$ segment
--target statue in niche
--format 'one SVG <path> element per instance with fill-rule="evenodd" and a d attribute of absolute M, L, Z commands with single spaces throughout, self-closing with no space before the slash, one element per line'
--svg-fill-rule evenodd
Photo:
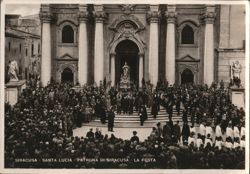
<path fill-rule="evenodd" d="M 232 74 L 231 78 L 233 81 L 233 85 L 237 85 L 235 86 L 240 87 L 241 80 L 240 78 L 241 68 L 241 64 L 240 66 L 239 61 L 235 61 L 231 67 L 231 74 Z"/>
<path fill-rule="evenodd" d="M 12 61 L 9 63 L 9 67 L 8 74 L 11 82 L 12 81 L 18 81 L 19 80 L 17 75 L 18 73 L 18 65 L 16 61 Z"/>

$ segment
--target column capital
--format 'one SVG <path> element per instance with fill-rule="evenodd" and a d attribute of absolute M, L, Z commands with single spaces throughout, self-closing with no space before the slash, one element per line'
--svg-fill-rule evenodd
<path fill-rule="evenodd" d="M 165 12 L 165 16 L 167 19 L 167 23 L 175 23 L 176 21 L 177 14 L 176 10 L 176 6 L 174 5 L 168 5 L 167 7 L 167 11 Z"/>
<path fill-rule="evenodd" d="M 83 4 L 80 4 L 79 7 L 79 21 L 82 22 L 86 22 L 87 21 L 89 16 L 89 12 L 87 10 L 87 5 Z"/>
<path fill-rule="evenodd" d="M 111 52 L 110 55 L 112 57 L 116 56 L 116 53 L 115 52 Z"/>
<path fill-rule="evenodd" d="M 214 12 L 205 12 L 202 16 L 203 21 L 207 24 L 214 24 L 215 19 L 216 17 L 216 13 Z"/>
<path fill-rule="evenodd" d="M 55 18 L 51 12 L 50 4 L 42 4 L 40 9 L 40 13 L 39 16 L 42 23 L 49 23 L 53 20 L 55 19 Z"/>
<path fill-rule="evenodd" d="M 88 21 L 89 13 L 86 11 L 82 12 L 79 12 L 79 22 L 84 22 Z"/>
<path fill-rule="evenodd" d="M 94 15 L 96 23 L 101 22 L 103 22 L 107 17 L 106 13 L 102 11 L 97 11 L 93 13 L 95 14 Z"/>
<path fill-rule="evenodd" d="M 97 5 L 94 5 L 94 13 L 93 11 L 96 22 L 97 24 L 99 22 L 100 23 L 104 21 L 107 17 L 106 12 L 105 14 L 103 5 L 99 5 L 101 4 Z"/>
<path fill-rule="evenodd" d="M 49 12 L 41 12 L 39 15 L 40 19 L 42 23 L 50 23 L 53 19 L 53 15 Z"/>
<path fill-rule="evenodd" d="M 150 23 L 157 23 L 159 21 L 160 13 L 159 9 L 159 5 L 149 5 L 149 11 L 147 13 L 147 18 Z"/>
<path fill-rule="evenodd" d="M 143 52 L 139 52 L 138 55 L 139 57 L 143 57 L 144 55 L 144 53 Z"/>
<path fill-rule="evenodd" d="M 215 6 L 211 5 L 207 5 L 204 9 L 204 10 L 200 17 L 201 23 L 205 24 L 203 23 L 210 24 L 214 24 L 215 19 L 216 17 Z"/>
<path fill-rule="evenodd" d="M 151 11 L 147 12 L 147 18 L 150 23 L 157 23 L 159 21 L 160 13 L 159 11 Z"/>

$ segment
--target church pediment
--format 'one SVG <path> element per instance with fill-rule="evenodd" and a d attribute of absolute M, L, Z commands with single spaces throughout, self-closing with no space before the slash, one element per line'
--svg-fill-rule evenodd
<path fill-rule="evenodd" d="M 56 59 L 59 60 L 63 60 L 65 61 L 69 60 L 67 61 L 77 60 L 77 59 L 67 53 L 63 55 L 60 57 Z"/>
<path fill-rule="evenodd" d="M 177 60 L 177 62 L 198 62 L 201 60 L 197 59 L 196 59 L 189 55 L 187 55 Z"/>

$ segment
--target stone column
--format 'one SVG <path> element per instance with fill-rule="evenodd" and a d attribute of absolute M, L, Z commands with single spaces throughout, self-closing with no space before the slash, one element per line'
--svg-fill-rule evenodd
<path fill-rule="evenodd" d="M 165 71 L 166 79 L 169 83 L 170 84 L 174 84 L 175 82 L 175 46 L 176 48 L 175 39 L 175 31 L 176 13 L 176 6 L 174 5 L 168 5 L 167 10 L 165 15 L 167 19 L 167 29 L 166 48 L 166 62 Z"/>
<path fill-rule="evenodd" d="M 104 10 L 102 5 L 96 5 L 94 6 L 95 12 L 95 34 L 94 53 L 94 80 L 98 86 L 101 80 L 102 82 L 104 79 L 104 52 L 103 27 L 103 22 L 105 18 L 105 14 L 103 10 Z"/>
<path fill-rule="evenodd" d="M 214 28 L 215 10 L 215 6 L 207 6 L 205 9 L 205 14 L 204 12 L 203 17 L 205 24 L 205 34 L 204 51 L 204 84 L 206 84 L 211 85 L 214 81 Z"/>
<path fill-rule="evenodd" d="M 139 87 L 142 87 L 142 79 L 144 76 L 144 54 L 143 53 L 139 53 Z"/>
<path fill-rule="evenodd" d="M 110 54 L 111 58 L 111 85 L 114 86 L 115 84 L 115 58 L 116 54 L 114 53 L 112 53 Z"/>
<path fill-rule="evenodd" d="M 158 79 L 158 69 L 159 49 L 158 30 L 159 11 L 159 5 L 150 5 L 150 10 L 148 13 L 148 19 L 150 24 L 150 28 L 149 45 L 149 78 L 154 87 L 157 85 Z"/>
<path fill-rule="evenodd" d="M 78 54 L 78 58 L 79 56 L 78 65 L 78 80 L 81 86 L 87 83 L 88 73 L 88 46 L 87 27 L 87 22 L 88 18 L 87 5 L 79 5 L 79 12 L 80 10 L 79 17 L 79 35 Z"/>
<path fill-rule="evenodd" d="M 41 11 L 40 16 L 42 24 L 42 48 L 41 67 L 41 84 L 43 87 L 48 85 L 49 81 L 50 83 L 51 75 L 51 26 L 50 24 L 52 19 L 52 15 L 48 12 L 46 13 Z"/>

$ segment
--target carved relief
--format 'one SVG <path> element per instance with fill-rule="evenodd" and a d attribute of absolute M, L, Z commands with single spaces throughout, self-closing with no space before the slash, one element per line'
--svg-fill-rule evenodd
<path fill-rule="evenodd" d="M 189 64 L 185 63 L 186 64 L 178 64 L 178 70 L 179 74 L 183 74 L 182 73 L 185 69 L 189 69 L 194 73 L 192 74 L 196 74 L 199 70 L 198 69 L 198 64 L 196 63 Z"/>
<path fill-rule="evenodd" d="M 119 27 L 118 25 L 120 25 L 125 21 L 130 21 L 134 24 L 136 29 L 137 29 L 137 32 L 141 32 L 140 31 L 145 29 L 145 26 L 141 23 L 139 19 L 133 15 L 122 15 L 118 17 L 109 27 L 109 29 L 114 30 L 112 31 L 117 31 L 118 26 Z"/>
<path fill-rule="evenodd" d="M 77 14 L 73 14 L 70 13 L 66 14 L 61 14 L 57 16 L 57 24 L 58 26 L 65 22 L 65 21 L 69 21 L 76 26 L 78 25 L 78 19 L 77 21 L 78 17 L 78 16 Z"/>
<path fill-rule="evenodd" d="M 128 15 L 131 14 L 132 11 L 134 11 L 136 5 L 132 4 L 123 4 L 118 6 L 121 7 L 121 8 L 124 13 L 124 14 Z"/>
<path fill-rule="evenodd" d="M 142 24 L 135 16 L 131 15 L 122 15 L 114 21 L 109 28 L 110 29 L 114 31 L 112 40 L 111 41 L 109 45 L 111 48 L 111 52 L 114 52 L 114 47 L 121 41 L 127 39 L 134 41 L 138 46 L 142 53 L 145 46 L 145 43 L 141 38 L 138 33 L 145 28 Z"/>

